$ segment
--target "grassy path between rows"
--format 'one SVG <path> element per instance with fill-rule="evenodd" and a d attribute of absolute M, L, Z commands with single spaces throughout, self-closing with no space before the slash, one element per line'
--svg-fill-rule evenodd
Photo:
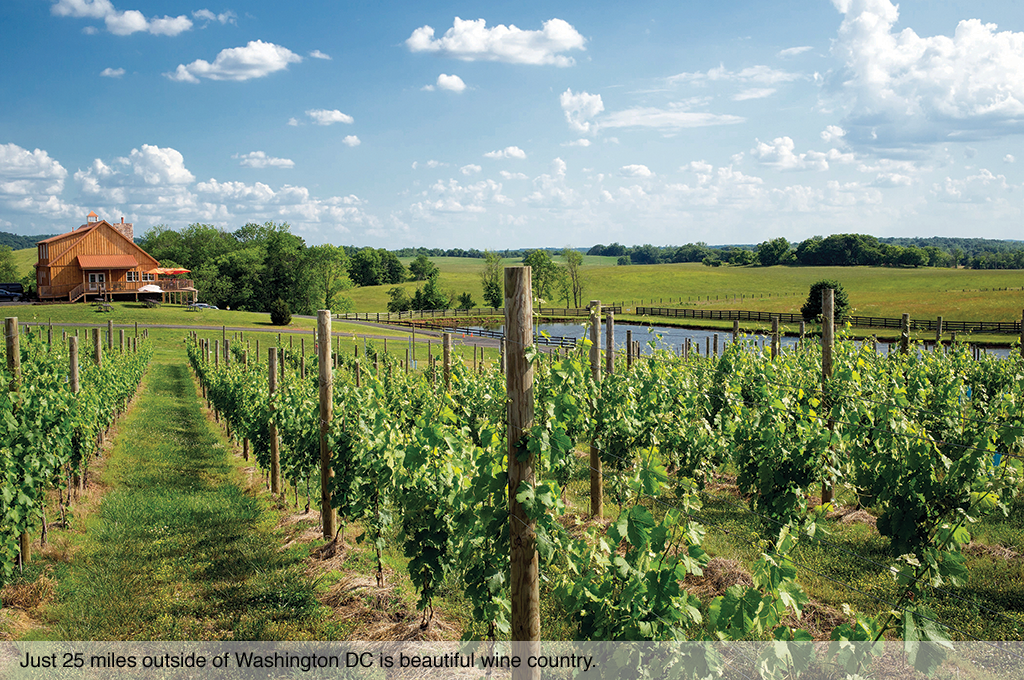
<path fill-rule="evenodd" d="M 329 617 L 315 596 L 313 580 L 302 571 L 303 550 L 282 551 L 274 528 L 276 516 L 256 494 L 246 491 L 238 460 L 230 454 L 224 438 L 205 418 L 181 346 L 158 351 L 134 409 L 123 422 L 101 478 L 110 489 L 88 522 L 69 562 L 57 566 L 58 594 L 47 614 L 45 627 L 31 636 L 63 640 L 216 639 L 332 638 L 341 631 L 330 631 Z"/>

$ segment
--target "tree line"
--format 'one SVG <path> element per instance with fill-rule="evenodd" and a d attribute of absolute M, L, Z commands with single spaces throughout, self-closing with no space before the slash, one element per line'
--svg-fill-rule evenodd
<path fill-rule="evenodd" d="M 825 237 L 815 236 L 798 243 L 792 243 L 782 237 L 764 241 L 756 245 L 710 246 L 702 241 L 681 246 L 626 246 L 616 243 L 607 246 L 600 244 L 591 247 L 586 254 L 617 257 L 619 265 L 701 262 L 708 266 L 735 265 L 773 266 L 778 265 L 826 266 L 961 267 L 979 269 L 1024 269 L 1024 242 L 971 238 L 932 237 L 928 238 L 882 238 L 861 234 L 838 234 Z"/>

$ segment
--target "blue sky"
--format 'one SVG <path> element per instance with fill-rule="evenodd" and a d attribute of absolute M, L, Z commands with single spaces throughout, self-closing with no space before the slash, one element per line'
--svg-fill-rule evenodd
<path fill-rule="evenodd" d="M 113 222 L 124 215 L 139 235 L 158 223 L 177 228 L 199 221 L 232 230 L 248 222 L 286 222 L 309 243 L 482 248 L 623 244 L 744 243 L 855 231 L 883 236 L 955 236 L 1024 239 L 1024 14 L 1013 0 L 786 0 L 698 2 L 493 2 L 489 3 L 259 2 L 220 5 L 122 0 L 5 0 L 0 8 L 3 66 L 0 72 L 0 229 L 24 234 L 61 232 L 82 223 L 90 209 Z"/>

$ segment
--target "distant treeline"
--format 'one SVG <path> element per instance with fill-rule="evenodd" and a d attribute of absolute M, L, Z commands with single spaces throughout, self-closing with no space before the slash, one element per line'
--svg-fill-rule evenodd
<path fill-rule="evenodd" d="M 0 245 L 7 246 L 13 250 L 20 250 L 28 248 L 34 248 L 38 241 L 44 240 L 57 234 L 45 235 L 36 235 L 28 236 L 9 233 L 0 231 Z"/>
<path fill-rule="evenodd" d="M 973 238 L 882 238 L 860 234 L 839 234 L 826 237 L 817 236 L 793 244 L 784 238 L 772 239 L 753 246 L 711 246 L 702 242 L 676 246 L 624 246 L 617 243 L 593 246 L 586 254 L 617 257 L 619 265 L 694 262 L 702 262 L 707 266 L 736 265 L 771 266 L 775 265 L 816 266 L 962 267 L 978 269 L 1024 269 L 1024 242 Z"/>

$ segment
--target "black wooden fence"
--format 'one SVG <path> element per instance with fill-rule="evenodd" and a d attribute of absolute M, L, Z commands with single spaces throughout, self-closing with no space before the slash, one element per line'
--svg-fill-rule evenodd
<path fill-rule="evenodd" d="M 716 320 L 769 321 L 776 316 L 781 323 L 798 323 L 804 320 L 801 314 L 759 311 L 645 307 L 636 307 L 635 313 L 638 315 Z M 1021 330 L 1021 322 L 969 321 L 942 320 L 943 332 L 992 333 L 1019 334 Z M 901 318 L 875 317 L 851 315 L 845 318 L 854 327 L 901 329 Z M 938 328 L 938 319 L 910 319 L 911 330 L 934 331 Z"/>

